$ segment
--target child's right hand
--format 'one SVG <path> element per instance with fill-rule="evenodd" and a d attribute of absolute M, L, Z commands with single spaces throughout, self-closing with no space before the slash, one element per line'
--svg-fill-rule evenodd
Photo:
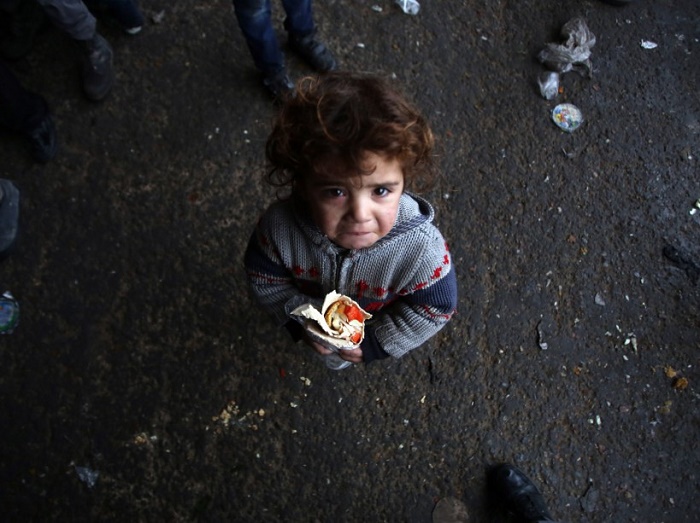
<path fill-rule="evenodd" d="M 315 341 L 306 334 L 303 341 L 306 343 L 318 353 L 323 356 L 327 356 L 331 354 L 336 353 L 344 360 L 354 363 L 361 363 L 363 360 L 363 355 L 359 345 L 353 350 L 347 350 L 334 351 Z"/>
<path fill-rule="evenodd" d="M 317 352 L 322 355 L 328 355 L 334 352 L 323 345 L 313 340 L 309 337 L 305 335 L 304 341 L 312 348 Z"/>

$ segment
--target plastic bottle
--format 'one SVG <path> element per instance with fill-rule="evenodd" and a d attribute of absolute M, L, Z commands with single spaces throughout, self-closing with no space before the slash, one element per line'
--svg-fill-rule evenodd
<path fill-rule="evenodd" d="M 396 0 L 396 2 L 406 14 L 417 15 L 420 9 L 420 3 L 416 0 Z"/>

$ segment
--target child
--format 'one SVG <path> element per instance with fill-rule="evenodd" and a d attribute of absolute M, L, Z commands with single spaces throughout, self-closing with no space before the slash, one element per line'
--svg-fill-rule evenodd
<path fill-rule="evenodd" d="M 245 252 L 245 265 L 256 298 L 296 340 L 302 339 L 320 354 L 332 356 L 333 351 L 311 340 L 299 323 L 288 314 L 296 307 L 309 302 L 319 303 L 333 289 L 357 301 L 373 317 L 367 321 L 364 341 L 355 349 L 338 351 L 340 358 L 350 363 L 368 362 L 390 356 L 398 358 L 430 339 L 447 323 L 455 310 L 457 297 L 456 279 L 446 242 L 432 222 L 435 212 L 426 200 L 404 191 L 416 181 L 428 181 L 434 173 L 432 158 L 433 136 L 425 120 L 388 80 L 366 74 L 335 72 L 299 81 L 296 95 L 284 101 L 266 146 L 267 157 L 272 167 L 268 179 L 274 186 L 291 188 L 291 197 L 272 204 L 262 216 Z"/>

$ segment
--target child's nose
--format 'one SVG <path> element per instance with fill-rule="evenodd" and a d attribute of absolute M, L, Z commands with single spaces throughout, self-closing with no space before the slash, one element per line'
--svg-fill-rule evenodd
<path fill-rule="evenodd" d="M 370 216 L 370 207 L 369 203 L 366 198 L 356 197 L 351 200 L 350 209 L 350 213 L 352 217 L 355 221 L 360 222 L 369 220 Z"/>

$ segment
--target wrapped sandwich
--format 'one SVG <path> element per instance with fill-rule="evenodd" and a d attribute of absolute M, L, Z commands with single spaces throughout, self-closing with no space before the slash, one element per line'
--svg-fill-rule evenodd
<path fill-rule="evenodd" d="M 365 321 L 372 316 L 363 310 L 357 302 L 332 290 L 325 298 L 320 311 L 311 304 L 302 305 L 291 311 L 292 315 L 302 319 L 305 327 L 315 340 L 330 348 L 344 349 L 353 348 L 360 344 L 364 338 Z"/>

